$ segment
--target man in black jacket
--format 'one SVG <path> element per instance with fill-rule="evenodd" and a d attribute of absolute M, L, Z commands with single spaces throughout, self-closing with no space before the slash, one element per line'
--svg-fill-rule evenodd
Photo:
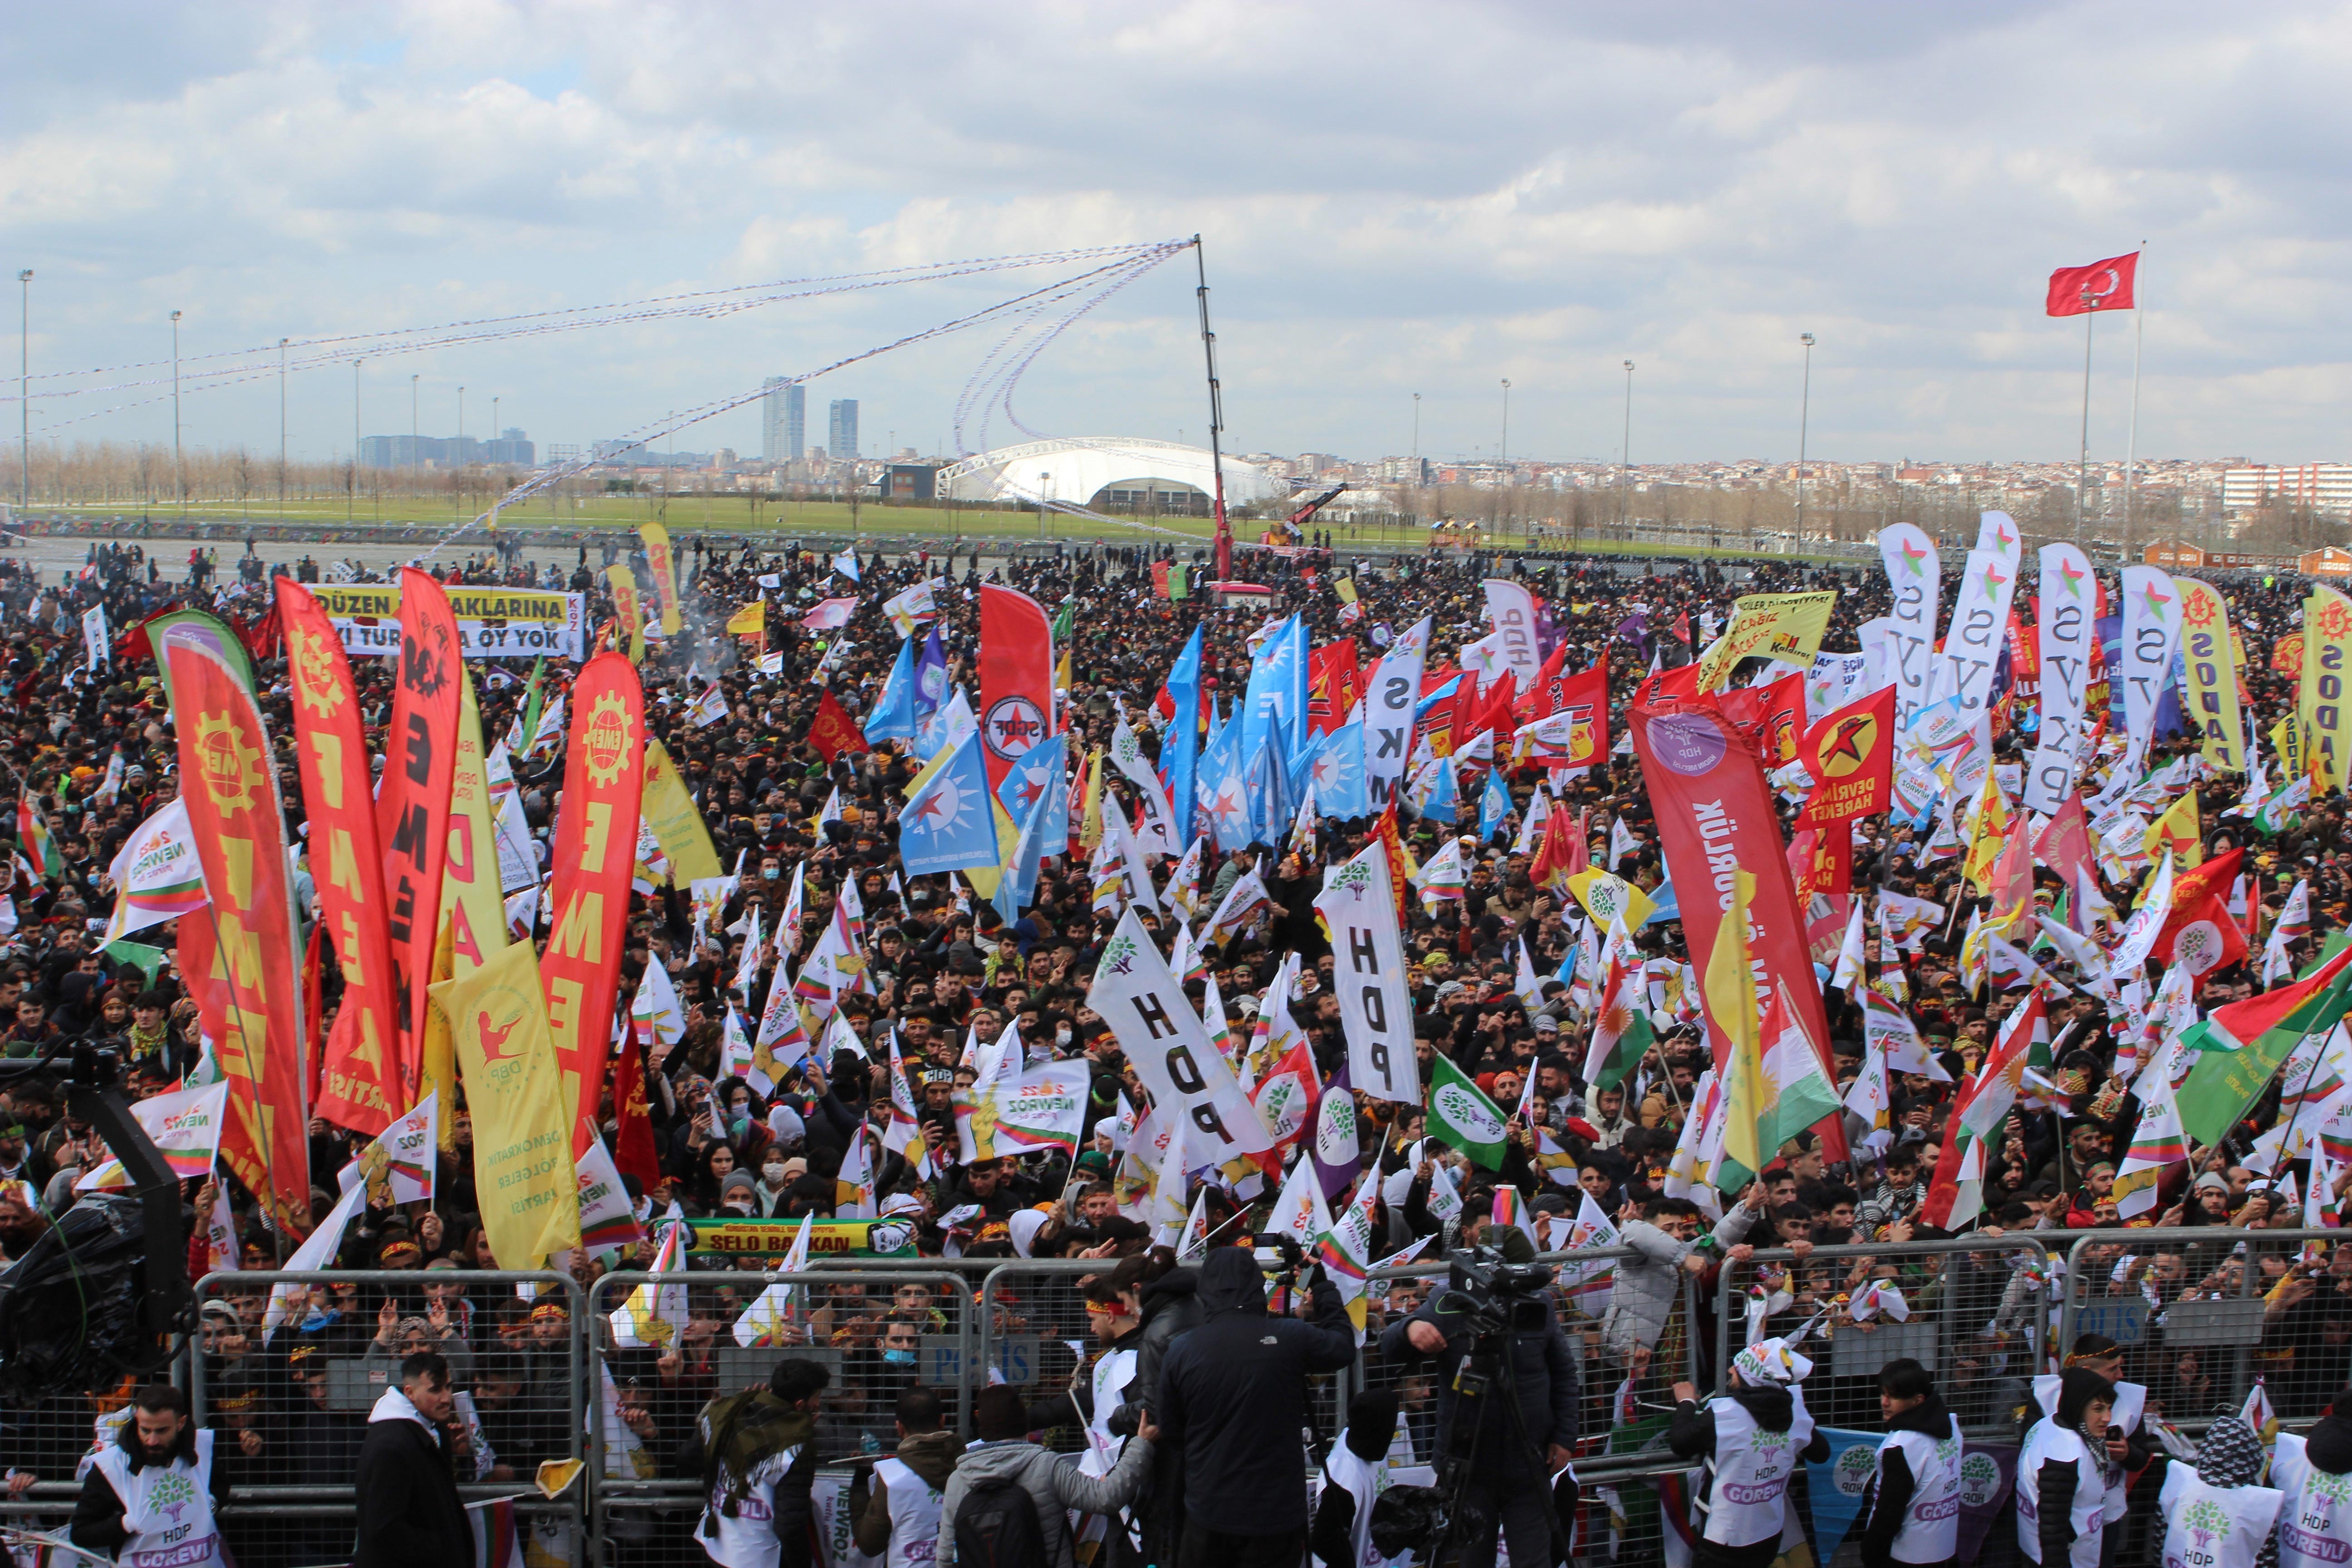
<path fill-rule="evenodd" d="M 1549 1479 L 1567 1465 L 1578 1436 L 1580 1386 L 1578 1355 L 1572 1351 L 1547 1299 L 1526 1303 L 1527 1318 L 1509 1331 L 1509 1361 L 1519 1414 L 1516 1422 L 1505 1393 L 1498 1388 L 1481 1412 L 1463 1500 L 1490 1521 L 1499 1517 L 1514 1563 L 1551 1562 L 1554 1558 Z M 1381 1335 L 1381 1354 L 1392 1364 L 1403 1366 L 1425 1356 L 1435 1360 L 1439 1375 L 1436 1453 L 1447 1453 L 1455 1404 L 1454 1376 L 1475 1337 L 1463 1312 L 1444 1309 L 1445 1294 L 1439 1291 L 1410 1318 L 1390 1325 Z M 1491 1523 L 1463 1546 L 1462 1568 L 1492 1568 L 1496 1535 Z M 1505 1255 L 1513 1261 L 1529 1261 L 1534 1255 L 1521 1233 L 1512 1230 Z M 1542 1473 L 1536 1473 L 1530 1445 L 1541 1455 Z"/>
<path fill-rule="evenodd" d="M 225 1561 L 217 1535 L 217 1510 L 228 1496 L 228 1471 L 215 1461 L 214 1433 L 194 1427 L 185 1394 L 174 1386 L 151 1384 L 133 1394 L 131 1419 L 123 1425 L 116 1441 L 95 1458 L 88 1473 L 69 1526 L 69 1541 L 89 1552 L 115 1554 L 128 1545 L 135 1552 L 179 1552 L 192 1564 Z"/>
<path fill-rule="evenodd" d="M 400 1364 L 400 1386 L 386 1390 L 370 1413 L 368 1431 L 361 1445 L 356 1479 L 357 1537 L 352 1568 L 415 1568 L 424 1563 L 470 1561 L 474 1551 L 473 1533 L 457 1487 L 447 1427 L 456 1405 L 446 1361 L 437 1352 L 408 1355 Z"/>
<path fill-rule="evenodd" d="M 1299 1435 L 1307 1422 L 1307 1374 L 1339 1371 L 1355 1360 L 1355 1337 L 1336 1289 L 1318 1268 L 1309 1298 L 1312 1322 L 1272 1319 L 1265 1312 L 1264 1278 L 1251 1250 L 1219 1247 L 1202 1266 L 1198 1293 L 1204 1321 L 1173 1341 L 1161 1364 L 1155 1405 L 1163 1445 L 1183 1455 L 1183 1525 L 1176 1568 L 1291 1568 L 1301 1558 L 1307 1524 L 1305 1460 Z"/>
<path fill-rule="evenodd" d="M 1122 1260 L 1108 1280 L 1141 1321 L 1133 1337 L 1137 1359 L 1122 1404 L 1108 1418 L 1109 1430 L 1121 1436 L 1133 1436 L 1149 1407 L 1155 1410 L 1167 1352 L 1177 1338 L 1203 1321 L 1195 1271 L 1173 1267 L 1166 1251 L 1157 1251 Z M 1154 1469 L 1138 1513 L 1143 1521 L 1142 1559 L 1149 1563 L 1171 1564 L 1176 1559 L 1182 1512 L 1184 1465 L 1182 1451 L 1174 1443 L 1163 1441 L 1155 1451 Z"/>

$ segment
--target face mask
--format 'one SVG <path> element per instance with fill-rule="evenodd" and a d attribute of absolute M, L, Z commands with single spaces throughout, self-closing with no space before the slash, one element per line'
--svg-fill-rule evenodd
<path fill-rule="evenodd" d="M 917 1359 L 917 1352 L 900 1349 L 887 1349 L 883 1352 L 883 1360 L 887 1364 L 902 1366 L 913 1365 Z"/>
<path fill-rule="evenodd" d="M 771 1187 L 781 1187 L 784 1181 L 784 1168 L 780 1163 L 763 1166 L 763 1178 Z"/>
<path fill-rule="evenodd" d="M 767 879 L 778 879 L 780 876 L 780 868 L 771 867 L 762 868 L 762 877 Z"/>
<path fill-rule="evenodd" d="M 1066 1026 L 1062 1026 L 1057 1028 L 1055 1035 L 1055 1043 L 1060 1046 L 1066 1046 L 1071 1043 L 1073 1037 L 1071 1029 Z"/>

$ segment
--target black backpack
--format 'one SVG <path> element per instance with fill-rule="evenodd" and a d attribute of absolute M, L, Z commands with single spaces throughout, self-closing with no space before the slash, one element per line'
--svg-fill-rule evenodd
<path fill-rule="evenodd" d="M 960 1568 L 1049 1568 L 1045 1537 L 1033 1498 L 1015 1478 L 996 1478 L 971 1485 L 961 1500 L 953 1523 L 956 1559 Z"/>

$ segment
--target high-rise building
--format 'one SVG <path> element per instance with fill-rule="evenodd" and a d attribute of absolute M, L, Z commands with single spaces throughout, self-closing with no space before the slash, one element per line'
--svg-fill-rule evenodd
<path fill-rule="evenodd" d="M 772 377 L 763 384 L 767 390 L 763 400 L 762 458 L 770 463 L 788 463 L 801 460 L 805 447 L 805 388 L 802 384 Z"/>
<path fill-rule="evenodd" d="M 827 449 L 833 459 L 838 461 L 855 461 L 858 456 L 858 404 L 856 400 L 835 400 L 830 403 Z"/>

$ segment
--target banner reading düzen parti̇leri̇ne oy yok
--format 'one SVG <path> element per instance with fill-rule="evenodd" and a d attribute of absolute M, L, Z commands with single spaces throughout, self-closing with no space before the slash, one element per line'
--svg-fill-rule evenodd
<path fill-rule="evenodd" d="M 452 584 L 446 590 L 459 629 L 462 655 L 468 659 L 551 656 L 581 660 L 586 652 L 585 595 L 563 592 Z M 383 657 L 400 651 L 398 589 L 391 584 L 309 584 L 331 617 L 347 656 Z"/>

